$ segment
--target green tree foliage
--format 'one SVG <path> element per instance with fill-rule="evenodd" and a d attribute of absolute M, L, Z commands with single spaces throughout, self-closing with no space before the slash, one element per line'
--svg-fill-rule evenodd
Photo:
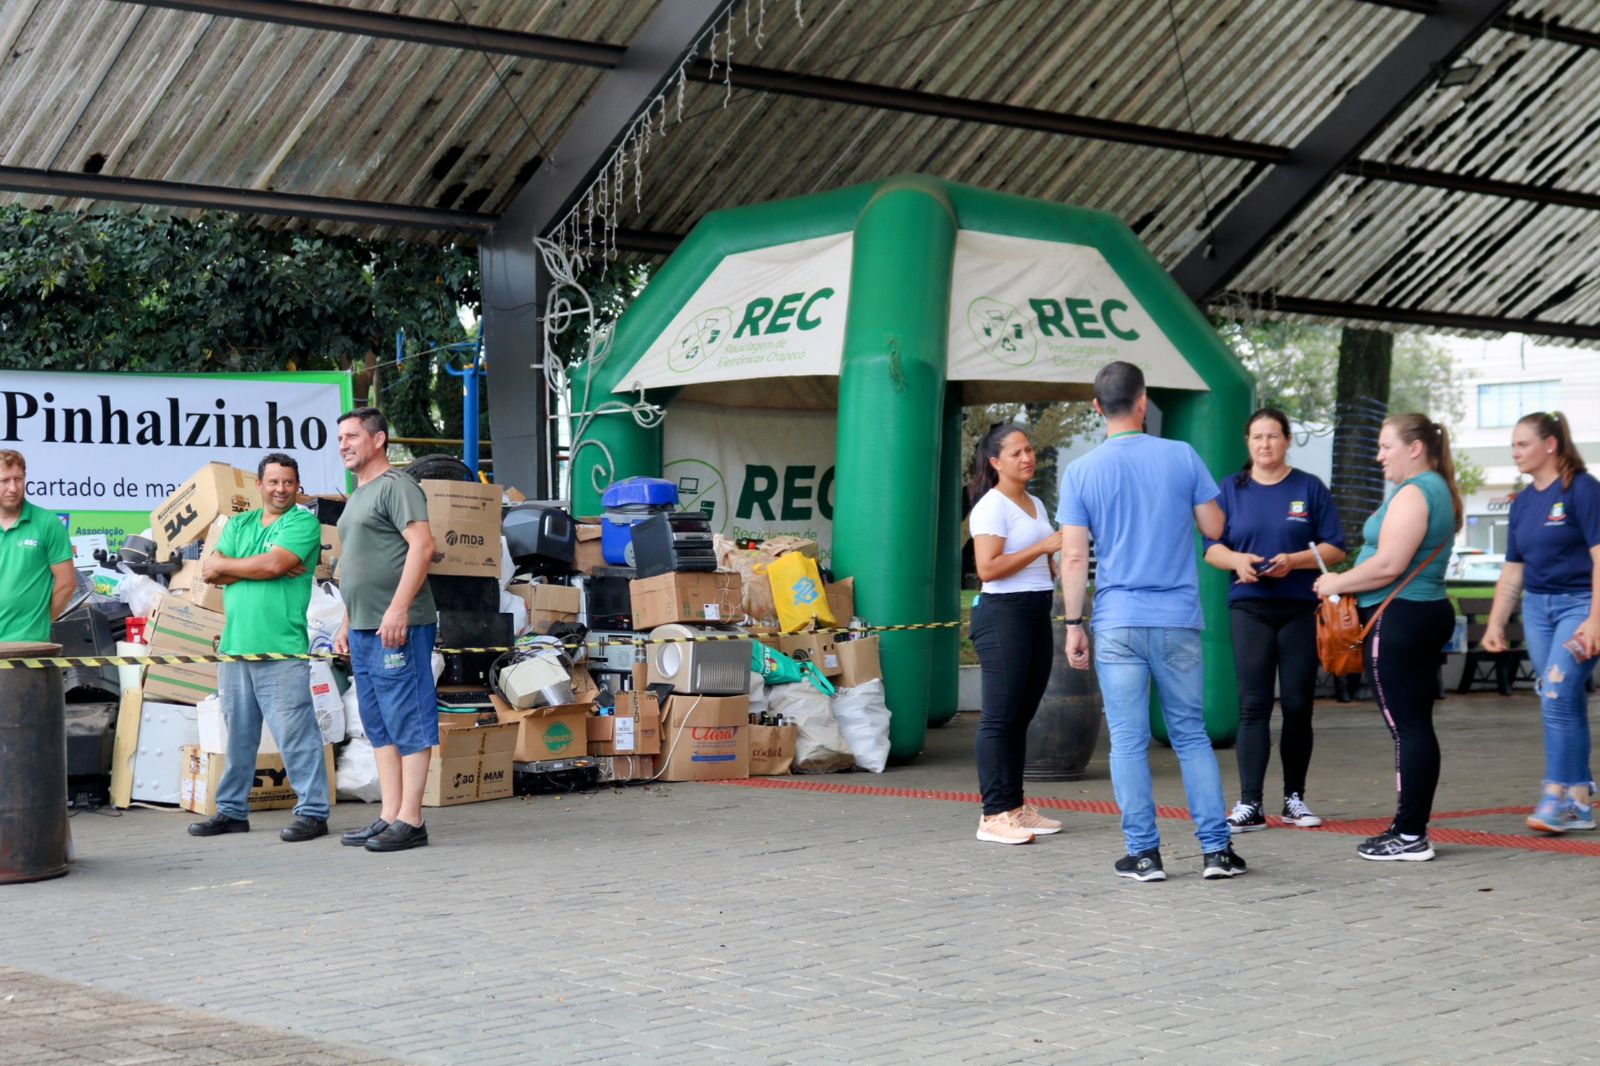
<path fill-rule="evenodd" d="M 1339 327 L 1276 322 L 1224 322 L 1218 323 L 1219 331 L 1234 353 L 1257 378 L 1260 403 L 1282 409 L 1295 424 L 1333 425 L 1340 338 Z M 1465 413 L 1454 356 L 1436 339 L 1422 334 L 1395 334 L 1388 405 L 1391 412 L 1423 412 L 1453 431 L 1461 425 Z M 1463 492 L 1473 492 L 1483 484 L 1483 470 L 1457 455 L 1458 479 Z"/>
<path fill-rule="evenodd" d="M 355 369 L 358 399 L 366 399 L 368 364 L 393 360 L 395 331 L 404 328 L 411 352 L 465 339 L 457 308 L 479 302 L 477 254 L 470 248 L 394 240 L 375 240 L 253 227 L 227 215 L 188 220 L 131 214 L 79 214 L 0 207 L 0 368 L 186 372 Z M 452 409 L 459 433 L 461 383 L 437 370 L 433 357 L 419 357 L 397 371 L 386 366 L 379 373 L 380 402 L 399 436 L 445 436 L 439 412 Z"/>

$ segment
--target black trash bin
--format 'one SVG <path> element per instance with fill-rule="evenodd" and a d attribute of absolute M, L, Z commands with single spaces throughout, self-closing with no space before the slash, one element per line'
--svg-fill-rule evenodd
<path fill-rule="evenodd" d="M 1039 781 L 1081 780 L 1098 743 L 1102 718 L 1102 701 L 1094 669 L 1076 670 L 1069 665 L 1064 653 L 1065 627 L 1057 621 L 1053 626 L 1055 644 L 1052 670 L 1048 686 L 1027 734 L 1027 757 L 1023 771 L 1024 779 Z M 1061 617 L 1063 607 L 1059 591 L 1052 606 L 1052 616 Z"/>
<path fill-rule="evenodd" d="M 0 884 L 37 881 L 62 876 L 67 872 L 68 825 L 65 709 L 61 671 L 57 666 L 0 670 Z M 0 643 L 0 659 L 58 656 L 61 646 L 47 643 Z"/>

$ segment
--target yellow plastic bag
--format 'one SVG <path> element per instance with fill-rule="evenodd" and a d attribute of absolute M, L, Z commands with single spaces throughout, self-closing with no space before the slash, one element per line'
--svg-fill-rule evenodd
<path fill-rule="evenodd" d="M 810 627 L 833 627 L 838 624 L 830 609 L 816 560 L 798 551 L 792 551 L 780 556 L 766 566 L 767 577 L 771 586 L 780 629 L 787 633 L 799 632 Z"/>

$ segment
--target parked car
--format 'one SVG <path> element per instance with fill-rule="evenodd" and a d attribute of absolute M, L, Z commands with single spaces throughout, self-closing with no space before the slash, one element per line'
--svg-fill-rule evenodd
<path fill-rule="evenodd" d="M 1452 557 L 1446 571 L 1446 580 L 1452 584 L 1491 585 L 1497 582 L 1505 562 L 1505 555 L 1487 553 L 1479 549 L 1468 548 L 1458 550 Z"/>

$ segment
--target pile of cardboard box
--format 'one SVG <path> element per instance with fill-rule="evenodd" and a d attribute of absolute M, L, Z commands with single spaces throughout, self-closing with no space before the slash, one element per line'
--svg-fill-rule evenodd
<path fill-rule="evenodd" d="M 572 698 L 559 705 L 517 709 L 493 692 L 483 714 L 441 709 L 441 741 L 434 754 L 424 803 L 436 807 L 512 796 L 515 776 L 553 766 L 592 767 L 600 782 L 717 780 L 789 771 L 794 728 L 751 723 L 749 694 L 647 685 L 640 647 L 663 624 L 706 626 L 767 623 L 772 598 L 759 564 L 789 550 L 816 553 L 815 543 L 788 538 L 730 560 L 717 572 L 675 571 L 639 581 L 628 568 L 606 567 L 599 524 L 581 520 L 575 524 L 576 556 L 569 574 L 544 574 L 532 581 L 513 581 L 500 533 L 503 504 L 521 495 L 475 482 L 423 481 L 436 548 L 429 576 L 439 608 L 441 649 L 485 649 L 446 655 L 441 695 L 465 688 L 488 689 L 490 667 L 502 649 L 524 634 L 582 634 L 589 650 L 571 670 Z M 113 801 L 174 803 L 209 814 L 226 750 L 200 734 L 197 708 L 218 689 L 216 664 L 152 664 L 123 692 L 113 758 Z M 230 517 L 261 506 L 253 473 L 213 462 L 198 472 L 150 515 L 159 557 L 178 551 L 187 556 L 147 619 L 150 656 L 215 653 L 224 622 L 223 590 L 202 580 L 204 561 Z M 847 688 L 880 677 L 877 638 L 815 631 L 758 637 Z M 270 734 L 265 731 L 252 808 L 293 805 Z M 316 577 L 337 582 L 340 545 L 336 524 L 341 497 L 303 499 L 323 524 L 323 550 Z M 849 580 L 826 585 L 827 600 L 840 623 L 854 615 L 853 586 Z"/>
<path fill-rule="evenodd" d="M 112 757 L 111 799 L 120 808 L 135 802 L 173 804 L 207 816 L 215 811 L 215 789 L 226 761 L 225 731 L 202 728 L 202 706 L 218 692 L 218 668 L 216 663 L 154 663 L 134 673 L 122 690 Z M 151 513 L 151 530 L 159 559 L 179 550 L 188 554 L 147 617 L 144 629 L 149 657 L 215 655 L 224 625 L 223 588 L 205 582 L 201 576 L 205 556 L 214 550 L 225 524 L 235 515 L 261 507 L 255 475 L 217 462 L 204 466 Z M 293 806 L 296 801 L 269 731 L 264 727 L 250 802 L 253 811 Z M 325 746 L 332 790 L 333 747 Z"/>

